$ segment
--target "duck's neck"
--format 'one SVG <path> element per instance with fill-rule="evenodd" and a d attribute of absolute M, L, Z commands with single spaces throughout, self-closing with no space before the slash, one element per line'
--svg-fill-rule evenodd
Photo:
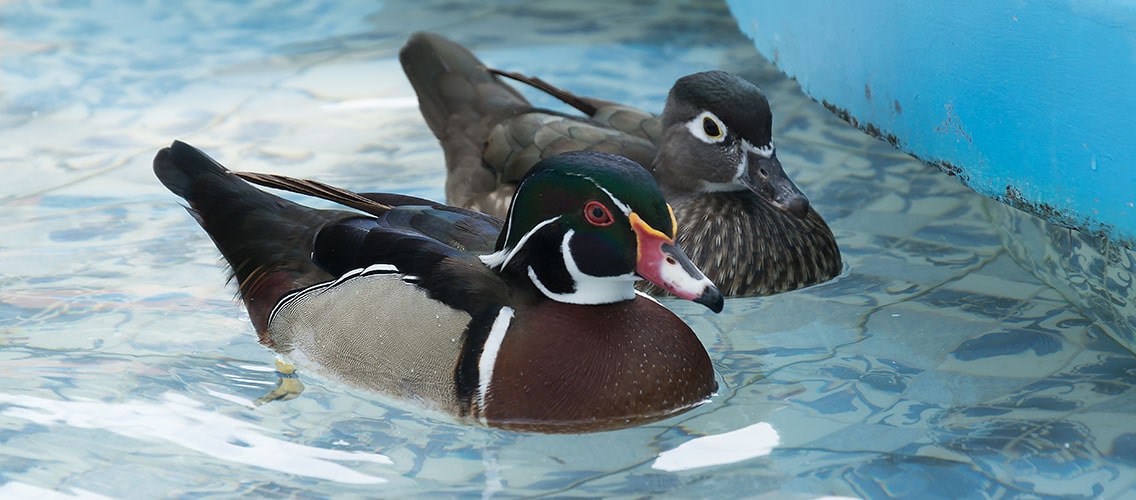
<path fill-rule="evenodd" d="M 728 296 L 765 295 L 795 289 L 830 279 L 838 274 L 842 267 L 839 251 L 833 234 L 820 216 L 811 210 L 805 218 L 799 218 L 783 211 L 748 192 L 701 193 L 673 206 L 680 229 L 677 239 L 694 263 Z"/>
<path fill-rule="evenodd" d="M 599 277 L 589 275 L 582 272 L 571 249 L 570 243 L 574 233 L 570 230 L 564 233 L 558 245 L 541 253 L 542 259 L 530 263 L 526 266 L 525 275 L 535 288 L 547 298 L 558 302 L 582 305 L 608 304 L 632 300 L 635 296 L 634 283 L 638 277 L 632 272 L 623 275 Z M 552 258 L 558 254 L 560 258 Z"/>
<path fill-rule="evenodd" d="M 592 305 L 609 304 L 631 300 L 635 298 L 635 275 L 604 278 L 577 279 L 572 282 L 570 287 L 560 292 L 552 290 L 537 273 L 533 267 L 528 267 L 528 277 L 533 286 L 545 297 L 558 302 L 582 305 Z"/>

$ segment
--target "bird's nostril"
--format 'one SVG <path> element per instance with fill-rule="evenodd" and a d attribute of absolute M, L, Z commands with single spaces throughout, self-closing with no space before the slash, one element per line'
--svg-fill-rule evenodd
<path fill-rule="evenodd" d="M 764 179 L 768 178 L 769 175 L 767 170 L 761 167 L 758 171 L 759 175 Z"/>

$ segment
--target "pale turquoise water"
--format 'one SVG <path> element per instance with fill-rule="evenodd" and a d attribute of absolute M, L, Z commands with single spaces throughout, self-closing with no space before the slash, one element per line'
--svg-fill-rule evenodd
<path fill-rule="evenodd" d="M 1119 497 L 1136 495 L 1136 360 L 1061 297 L 1009 258 L 987 215 L 988 205 L 957 182 L 840 123 L 760 59 L 722 5 L 678 2 L 636 6 L 592 2 L 551 8 L 534 2 L 200 2 L 189 5 L 110 1 L 0 2 L 0 332 L 0 497 L 193 497 L 249 495 L 268 498 L 598 496 L 814 498 L 829 495 L 876 498 Z M 805 290 L 768 298 L 730 301 L 721 316 L 689 303 L 668 303 L 694 326 L 712 354 L 723 390 L 711 403 L 679 417 L 634 429 L 578 436 L 520 434 L 466 426 L 327 380 L 304 376 L 308 389 L 299 400 L 251 409 L 247 404 L 273 385 L 272 354 L 260 346 L 207 237 L 151 175 L 150 162 L 156 150 L 176 138 L 195 144 L 235 168 L 313 177 L 355 189 L 394 191 L 441 199 L 442 155 L 421 119 L 394 55 L 407 34 L 420 29 L 438 31 L 468 44 L 493 65 L 542 76 L 563 87 L 659 110 L 674 78 L 716 66 L 741 73 L 766 89 L 774 108 L 779 156 L 836 232 L 848 264 L 841 279 Z"/>

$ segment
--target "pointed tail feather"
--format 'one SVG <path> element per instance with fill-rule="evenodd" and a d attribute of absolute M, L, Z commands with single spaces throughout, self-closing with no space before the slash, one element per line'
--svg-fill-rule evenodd
<path fill-rule="evenodd" d="M 513 88 L 489 73 L 481 61 L 463 46 L 435 34 L 419 32 L 411 36 L 399 55 L 404 70 L 418 97 L 421 113 L 445 152 L 447 172 L 445 190 L 447 203 L 459 206 L 470 206 L 476 204 L 475 199 L 495 191 L 498 183 L 497 173 L 486 167 L 483 158 L 484 149 L 492 128 L 505 120 L 531 109 L 531 105 Z"/>
<path fill-rule="evenodd" d="M 457 128 L 452 126 L 455 120 L 476 120 L 491 117 L 494 122 L 513 114 L 519 109 L 532 107 L 517 90 L 497 79 L 474 54 L 460 44 L 432 33 L 418 32 L 411 36 L 399 54 L 401 64 L 418 97 L 422 113 L 435 136 L 443 140 L 449 135 L 451 130 L 462 130 L 467 133 L 468 129 L 459 123 Z"/>
<path fill-rule="evenodd" d="M 391 210 L 392 206 L 378 202 L 361 194 L 355 193 L 345 189 L 308 179 L 301 179 L 280 175 L 249 172 L 233 172 L 233 174 L 251 183 L 292 192 L 331 201 L 377 216 L 381 215 Z"/>
<path fill-rule="evenodd" d="M 209 235 L 231 267 L 254 324 L 264 342 L 268 314 L 282 295 L 292 290 L 332 279 L 330 275 L 311 262 L 312 243 L 318 230 L 330 221 L 356 216 L 349 212 L 311 209 L 259 190 L 233 174 L 201 151 L 187 144 L 178 141 L 158 152 L 154 160 L 154 171 L 159 180 L 173 192 L 188 202 L 190 211 Z"/>
<path fill-rule="evenodd" d="M 530 76 L 515 72 L 490 68 L 486 70 L 493 74 L 511 79 L 525 84 L 550 95 L 590 117 L 594 116 L 598 112 L 598 107 L 606 102 L 579 96 L 551 84 L 538 77 Z"/>

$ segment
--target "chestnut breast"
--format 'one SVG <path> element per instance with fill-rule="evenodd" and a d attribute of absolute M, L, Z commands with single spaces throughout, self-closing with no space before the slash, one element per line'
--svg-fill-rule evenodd
<path fill-rule="evenodd" d="M 546 301 L 518 310 L 501 344 L 480 416 L 493 426 L 548 432 L 572 432 L 624 427 L 659 419 L 688 409 L 708 399 L 717 388 L 712 365 L 705 348 L 691 329 L 668 309 L 649 299 L 639 296 L 633 300 L 614 304 L 585 306 Z"/>

